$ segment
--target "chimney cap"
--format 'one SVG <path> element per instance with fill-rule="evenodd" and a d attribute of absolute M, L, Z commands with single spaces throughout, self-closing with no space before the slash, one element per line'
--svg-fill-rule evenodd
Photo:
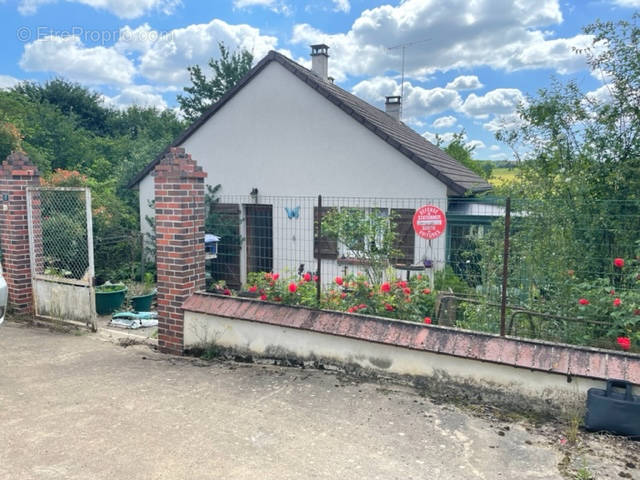
<path fill-rule="evenodd" d="M 391 104 L 400 104 L 401 102 L 401 96 L 385 96 L 385 103 L 386 105 Z"/>
<path fill-rule="evenodd" d="M 328 56 L 328 51 L 329 47 L 325 44 L 315 44 L 310 46 L 312 50 L 311 53 L 312 56 L 317 55 L 321 55 L 323 54 Z"/>

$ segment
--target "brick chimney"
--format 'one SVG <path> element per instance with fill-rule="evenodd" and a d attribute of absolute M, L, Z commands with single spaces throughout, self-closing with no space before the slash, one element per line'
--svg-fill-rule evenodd
<path fill-rule="evenodd" d="M 401 107 L 401 96 L 386 96 L 385 107 L 385 112 L 396 120 L 400 121 Z"/>
<path fill-rule="evenodd" d="M 311 45 L 312 71 L 315 74 L 319 77 L 324 81 L 328 81 L 328 57 L 329 59 L 328 51 L 329 47 L 324 44 L 318 44 L 314 45 Z"/>

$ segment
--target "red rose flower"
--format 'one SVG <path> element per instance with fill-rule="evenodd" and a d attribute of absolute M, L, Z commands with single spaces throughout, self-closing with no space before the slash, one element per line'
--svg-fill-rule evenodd
<path fill-rule="evenodd" d="M 383 283 L 382 282 L 380 289 L 383 292 L 389 292 L 391 288 L 390 284 L 387 282 Z"/>
<path fill-rule="evenodd" d="M 257 291 L 257 286 L 253 285 L 254 286 L 250 286 L 248 289 L 249 292 L 254 293 Z"/>
<path fill-rule="evenodd" d="M 613 289 L 610 290 L 610 295 L 613 295 L 611 296 L 615 295 L 615 290 Z"/>
<path fill-rule="evenodd" d="M 356 308 L 360 309 L 364 309 L 367 308 L 367 305 L 365 304 L 361 304 Z"/>
<path fill-rule="evenodd" d="M 347 294 L 343 292 L 344 293 L 340 293 L 342 294 L 340 295 L 342 299 L 346 298 L 347 296 Z"/>
<path fill-rule="evenodd" d="M 387 311 L 393 311 L 394 309 L 395 308 L 391 305 L 387 303 L 386 304 L 385 302 L 384 307 Z"/>
<path fill-rule="evenodd" d="M 336 276 L 334 280 L 337 285 L 342 285 L 343 283 L 343 278 L 339 276 Z"/>
<path fill-rule="evenodd" d="M 308 272 L 304 274 L 303 277 L 302 277 L 305 282 L 310 282 L 312 278 L 310 272 L 309 274 Z"/>
<path fill-rule="evenodd" d="M 640 309 L 635 309 L 634 311 L 634 315 L 640 315 Z"/>
<path fill-rule="evenodd" d="M 411 293 L 411 289 L 408 287 L 407 287 L 403 289 L 404 294 L 406 295 L 410 295 Z"/>
<path fill-rule="evenodd" d="M 274 301 L 279 302 L 283 299 L 279 296 L 276 297 L 274 297 Z"/>
<path fill-rule="evenodd" d="M 589 305 L 590 301 L 584 298 L 580 298 L 579 301 L 580 304 L 583 305 Z"/>
<path fill-rule="evenodd" d="M 618 268 L 623 268 L 625 263 L 623 258 L 615 258 L 613 262 L 614 266 Z"/>
<path fill-rule="evenodd" d="M 223 290 L 223 295 L 229 296 L 231 295 L 231 291 L 227 288 Z"/>
<path fill-rule="evenodd" d="M 631 342 L 629 337 L 618 337 L 617 340 L 618 345 L 624 350 L 629 350 L 631 346 Z"/>
<path fill-rule="evenodd" d="M 313 276 L 313 281 L 317 283 L 319 279 L 320 278 L 316 275 Z"/>
<path fill-rule="evenodd" d="M 273 278 L 271 273 L 265 273 L 264 278 L 268 281 L 272 280 L 272 278 Z"/>
<path fill-rule="evenodd" d="M 289 292 L 294 293 L 296 292 L 298 287 L 297 286 L 295 283 L 290 283 L 288 287 Z"/>
<path fill-rule="evenodd" d="M 260 297 L 260 299 L 264 301 L 265 300 L 267 300 L 267 296 L 266 294 L 262 294 Z"/>
<path fill-rule="evenodd" d="M 352 307 L 354 306 L 350 307 L 347 310 L 348 313 L 352 313 L 356 311 L 357 307 Z"/>
<path fill-rule="evenodd" d="M 426 288 L 422 290 L 422 293 L 428 295 L 432 292 L 431 291 L 429 288 Z"/>
<path fill-rule="evenodd" d="M 423 321 L 423 323 L 427 324 L 431 324 L 432 322 L 431 318 L 429 317 L 425 317 Z"/>
<path fill-rule="evenodd" d="M 278 273 L 274 273 L 272 276 L 272 277 L 274 281 L 277 280 L 278 280 L 279 276 L 279 274 Z"/>
<path fill-rule="evenodd" d="M 620 298 L 616 298 L 615 300 L 614 298 L 613 305 L 616 307 L 620 306 L 621 302 Z"/>
<path fill-rule="evenodd" d="M 396 284 L 401 288 L 405 288 L 407 286 L 407 282 L 405 281 L 400 281 Z"/>
<path fill-rule="evenodd" d="M 417 277 L 418 280 L 422 280 L 422 278 L 423 278 L 421 274 L 418 274 Z"/>

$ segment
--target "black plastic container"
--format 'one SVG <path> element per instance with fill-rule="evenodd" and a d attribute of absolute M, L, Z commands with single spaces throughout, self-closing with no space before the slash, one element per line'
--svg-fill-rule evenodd
<path fill-rule="evenodd" d="M 632 394 L 633 385 L 629 382 L 622 380 L 611 380 L 607 381 L 606 390 L 595 388 L 589 389 L 587 393 L 587 412 L 585 418 L 585 428 L 590 431 L 606 431 L 612 433 L 631 437 L 640 440 L 640 396 Z"/>

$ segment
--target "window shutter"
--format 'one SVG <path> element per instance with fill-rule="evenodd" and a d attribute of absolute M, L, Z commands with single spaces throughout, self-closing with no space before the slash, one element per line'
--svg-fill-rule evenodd
<path fill-rule="evenodd" d="M 399 252 L 398 256 L 391 261 L 396 265 L 410 265 L 414 263 L 415 239 L 415 234 L 413 228 L 413 218 L 415 211 L 412 209 L 391 209 L 391 216 L 393 224 L 393 228 L 395 233 L 394 250 Z"/>
<path fill-rule="evenodd" d="M 314 258 L 329 259 L 338 259 L 338 247 L 336 239 L 323 234 L 318 240 L 317 238 L 317 234 L 319 222 L 318 207 L 314 207 Z M 330 212 L 333 208 L 329 207 L 322 207 L 320 214 L 323 216 Z"/>

